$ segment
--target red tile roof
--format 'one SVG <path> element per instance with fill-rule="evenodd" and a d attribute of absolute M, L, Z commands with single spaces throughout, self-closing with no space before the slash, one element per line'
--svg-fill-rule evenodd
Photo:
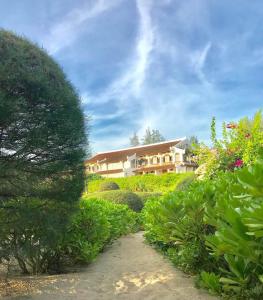
<path fill-rule="evenodd" d="M 153 144 L 146 145 L 127 148 L 118 150 L 100 153 L 97 154 L 92 157 L 86 161 L 87 164 L 92 163 L 96 163 L 97 161 L 101 162 L 110 163 L 118 162 L 127 160 L 127 156 L 132 156 L 130 155 L 136 154 L 138 158 L 139 156 L 152 155 L 156 155 L 159 153 L 165 153 L 170 152 L 170 147 L 174 146 L 178 144 L 186 138 L 182 138 L 180 139 L 167 141 Z"/>

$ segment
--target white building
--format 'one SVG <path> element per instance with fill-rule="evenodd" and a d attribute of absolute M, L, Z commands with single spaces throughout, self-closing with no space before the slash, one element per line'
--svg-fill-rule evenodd
<path fill-rule="evenodd" d="M 158 143 L 133 147 L 121 149 L 113 151 L 98 153 L 86 161 L 87 173 L 96 173 L 101 175 L 104 177 L 123 177 L 141 174 L 147 174 L 151 173 L 158 174 L 169 172 L 183 173 L 196 170 L 197 165 L 188 158 L 185 154 L 185 149 L 188 142 L 186 138 L 179 139 L 173 140 Z"/>

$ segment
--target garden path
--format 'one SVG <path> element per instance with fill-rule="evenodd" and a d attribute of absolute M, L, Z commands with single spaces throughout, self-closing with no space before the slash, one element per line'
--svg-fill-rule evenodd
<path fill-rule="evenodd" d="M 75 273 L 51 276 L 42 276 L 34 279 L 30 279 L 32 288 L 27 295 L 6 298 L 6 299 L 57 300 L 65 300 L 69 299 L 84 300 L 110 300 L 114 299 L 137 300 L 207 300 L 217 299 L 194 287 L 193 279 L 174 268 L 172 264 L 148 245 L 144 243 L 143 234 L 140 232 L 135 234 L 123 237 L 114 242 L 105 252 L 98 257 L 96 261 L 87 267 L 82 269 Z"/>

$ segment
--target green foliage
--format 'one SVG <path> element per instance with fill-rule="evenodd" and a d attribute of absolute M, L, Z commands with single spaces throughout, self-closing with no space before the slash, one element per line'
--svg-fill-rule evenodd
<path fill-rule="evenodd" d="M 200 286 L 233 299 L 262 299 L 263 295 L 263 208 L 263 161 L 259 160 L 252 165 L 239 170 L 233 173 L 217 173 L 217 177 L 213 180 L 194 181 L 186 190 L 174 192 L 159 199 L 146 202 L 145 207 L 142 213 L 147 240 L 163 250 L 173 262 L 187 272 L 200 274 Z"/>
<path fill-rule="evenodd" d="M 86 143 L 84 117 L 80 107 L 79 97 L 61 69 L 44 51 L 23 38 L 18 37 L 8 31 L 0 30 L 0 154 L 0 201 L 24 196 L 42 199 L 48 199 L 60 201 L 77 201 L 84 187 L 84 169 L 83 165 Z"/>
<path fill-rule="evenodd" d="M 197 272 L 200 267 L 207 267 L 207 270 L 210 270 L 209 261 L 213 259 L 209 257 L 205 244 L 205 234 L 212 229 L 204 224 L 203 219 L 206 202 L 213 202 L 214 194 L 214 187 L 208 182 L 203 182 L 201 185 L 197 182 L 190 187 L 188 191 L 172 193 L 162 197 L 160 200 L 150 201 L 146 202 L 143 212 L 144 225 L 148 241 L 154 244 L 161 246 L 176 265 L 180 266 L 184 270 L 190 272 Z"/>
<path fill-rule="evenodd" d="M 217 143 L 216 132 L 216 121 L 215 117 L 213 117 L 211 123 L 211 140 L 214 147 L 216 147 Z"/>
<path fill-rule="evenodd" d="M 194 173 L 190 173 L 189 176 L 186 177 L 179 181 L 179 182 L 176 187 L 177 192 L 178 191 L 182 191 L 187 189 L 196 179 L 196 175 Z"/>
<path fill-rule="evenodd" d="M 65 230 L 74 205 L 78 200 L 84 188 L 84 170 L 83 163 L 85 156 L 86 142 L 84 117 L 80 107 L 79 97 L 61 69 L 43 50 L 26 40 L 4 30 L 0 30 L 0 178 L 0 260 L 15 257 L 24 273 L 34 273 L 45 272 L 58 267 L 59 259 L 56 253 L 59 242 Z"/>
<path fill-rule="evenodd" d="M 112 191 L 108 191 L 100 192 L 96 193 L 86 194 L 84 198 L 89 199 L 95 198 L 110 201 L 117 204 L 124 204 L 128 205 L 128 207 L 134 211 L 139 212 L 143 207 L 143 203 L 140 197 L 134 193 L 129 191 L 118 190 L 114 190 Z"/>
<path fill-rule="evenodd" d="M 130 146 L 134 147 L 140 145 L 139 137 L 138 136 L 136 132 L 135 131 L 132 137 L 130 137 Z"/>
<path fill-rule="evenodd" d="M 152 130 L 148 127 L 145 132 L 145 134 L 142 139 L 142 144 L 144 145 L 156 143 L 160 142 L 165 141 L 165 139 L 161 134 L 159 130 L 155 130 L 155 129 Z"/>
<path fill-rule="evenodd" d="M 50 271 L 56 271 L 60 268 L 59 263 L 59 258 L 56 251 L 60 243 L 67 225 L 69 211 L 74 211 L 74 207 L 68 204 L 59 203 L 55 201 L 45 201 L 37 199 L 21 198 L 13 200 L 4 201 L 0 210 L 0 260 L 9 260 L 15 258 L 19 265 L 23 273 L 30 273 L 35 274 Z"/>
<path fill-rule="evenodd" d="M 100 186 L 102 182 L 115 182 L 119 186 L 121 190 L 126 190 L 134 192 L 154 192 L 161 193 L 170 191 L 174 191 L 178 183 L 185 178 L 192 175 L 192 173 L 177 174 L 175 173 L 164 173 L 166 174 L 156 175 L 152 174 L 132 176 L 128 177 L 118 178 L 106 178 L 98 180 L 91 181 L 88 185 L 88 192 L 91 193 L 96 192 L 100 190 Z"/>
<path fill-rule="evenodd" d="M 93 174 L 86 174 L 86 180 L 89 185 L 89 181 L 90 182 L 94 180 L 97 180 L 102 179 L 102 176 L 96 173 L 91 173 Z"/>
<path fill-rule="evenodd" d="M 100 185 L 100 186 L 99 190 L 101 191 L 105 191 L 116 190 L 120 189 L 117 183 L 110 181 L 102 181 Z"/>
<path fill-rule="evenodd" d="M 249 289 L 254 289 L 261 284 L 261 276 L 263 273 L 263 215 L 263 191 L 262 187 L 263 171 L 263 161 L 259 160 L 253 165 L 238 172 L 236 182 L 227 188 L 227 193 L 228 197 L 219 195 L 215 205 L 212 207 L 208 206 L 205 221 L 214 226 L 216 230 L 215 235 L 207 237 L 206 243 L 210 250 L 211 254 L 220 259 L 223 259 L 225 263 L 222 267 L 220 280 L 225 293 L 236 293 L 244 298 L 241 299 L 247 299 Z M 259 295 L 263 296 L 262 289 Z"/>
<path fill-rule="evenodd" d="M 140 197 L 141 200 L 143 204 L 150 200 L 158 198 L 163 194 L 156 192 L 136 192 L 135 194 Z"/>
<path fill-rule="evenodd" d="M 215 177 L 218 171 L 232 170 L 241 167 L 244 165 L 250 165 L 254 163 L 261 154 L 263 150 L 263 125 L 262 112 L 258 111 L 251 120 L 247 118 L 242 119 L 236 123 L 232 122 L 228 124 L 223 123 L 222 138 L 217 140 L 216 133 L 216 123 L 215 118 L 212 119 L 211 128 L 211 138 L 213 149 L 211 149 L 202 143 L 196 150 L 199 165 L 204 165 L 205 172 L 205 176 L 209 178 Z"/>
<path fill-rule="evenodd" d="M 106 201 L 93 198 L 94 199 L 83 199 L 80 204 L 80 210 L 73 216 L 71 224 L 68 229 L 63 242 L 60 255 L 65 258 L 70 258 L 70 261 L 74 263 L 79 262 L 89 263 L 99 254 L 108 243 L 122 235 L 137 231 L 140 228 L 139 219 L 136 213 L 132 211 L 125 205 L 119 205 Z"/>
<path fill-rule="evenodd" d="M 203 271 L 200 274 L 200 278 L 198 284 L 200 287 L 208 289 L 210 293 L 215 294 L 220 294 L 222 290 L 222 288 L 220 282 L 220 276 L 212 272 L 210 273 Z"/>

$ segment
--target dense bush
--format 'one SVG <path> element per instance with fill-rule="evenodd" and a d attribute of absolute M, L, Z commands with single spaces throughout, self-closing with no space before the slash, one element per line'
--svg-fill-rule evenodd
<path fill-rule="evenodd" d="M 164 196 L 160 199 L 146 202 L 143 212 L 144 225 L 146 233 L 145 236 L 150 242 L 155 244 L 166 252 L 176 265 L 180 266 L 184 271 L 193 272 L 198 272 L 199 268 L 209 264 L 210 259 L 205 244 L 205 234 L 210 232 L 211 228 L 206 226 L 203 221 L 204 213 L 204 206 L 205 202 L 214 202 L 214 188 L 208 181 L 201 184 L 197 182 L 191 186 L 190 190 L 183 192 L 174 192 Z"/>
<path fill-rule="evenodd" d="M 71 225 L 69 226 L 60 250 L 60 257 L 69 258 L 71 262 L 85 262 L 87 263 L 93 260 L 103 249 L 109 242 L 124 234 L 137 231 L 140 225 L 139 222 L 138 214 L 132 211 L 125 205 L 119 205 L 106 201 L 93 198 L 89 200 L 83 199 L 80 204 L 80 210 L 73 216 Z"/>
<path fill-rule="evenodd" d="M 213 147 L 213 149 L 203 144 L 199 145 L 196 150 L 196 154 L 198 159 L 198 164 L 201 165 L 200 172 L 203 177 L 211 178 L 216 176 L 219 171 L 232 171 L 243 166 L 253 164 L 262 152 L 263 144 L 263 123 L 262 112 L 258 111 L 252 119 L 244 118 L 237 122 L 223 123 L 222 139 L 217 139 L 215 118 L 213 118 L 211 125 L 211 140 Z"/>
<path fill-rule="evenodd" d="M 0 143 L 1 147 L 0 156 L 0 203 L 5 200 L 23 196 L 41 199 L 48 199 L 60 201 L 77 201 L 84 187 L 84 163 L 86 142 L 84 117 L 80 107 L 80 100 L 73 87 L 67 79 L 61 68 L 44 51 L 23 38 L 18 37 L 8 31 L 0 30 Z"/>
<path fill-rule="evenodd" d="M 110 181 L 102 181 L 100 185 L 100 186 L 99 190 L 102 191 L 116 190 L 120 189 L 117 183 Z"/>
<path fill-rule="evenodd" d="M 107 191 L 89 194 L 86 194 L 85 197 L 86 199 L 95 198 L 110 201 L 117 204 L 124 204 L 128 205 L 128 207 L 134 211 L 139 212 L 143 207 L 143 203 L 140 197 L 134 193 L 129 191 L 117 190 L 113 190 L 115 191 Z"/>
<path fill-rule="evenodd" d="M 84 179 L 86 179 L 86 183 L 89 184 L 89 182 L 94 181 L 92 180 L 97 180 L 102 179 L 102 176 L 96 173 L 92 173 L 90 174 L 86 174 L 86 178 Z"/>
<path fill-rule="evenodd" d="M 186 191 L 172 193 L 163 197 L 159 200 L 147 201 L 143 213 L 147 239 L 166 253 L 176 265 L 188 272 L 200 274 L 200 286 L 205 287 L 212 291 L 233 299 L 262 299 L 263 295 L 263 232 L 263 161 L 259 161 L 252 166 L 232 173 L 221 173 L 213 180 L 192 183 Z"/>
<path fill-rule="evenodd" d="M 18 262 L 23 272 L 37 273 L 47 271 L 58 259 L 55 254 L 57 246 L 71 214 L 74 203 L 78 201 L 84 186 L 84 170 L 83 163 L 85 155 L 86 143 L 84 117 L 80 107 L 79 97 L 61 69 L 44 51 L 23 38 L 18 37 L 9 32 L 0 30 L 0 170 L 0 261 L 14 257 Z"/>
<path fill-rule="evenodd" d="M 139 196 L 143 204 L 147 202 L 147 201 L 153 199 L 158 198 L 163 194 L 159 192 L 160 193 L 156 192 L 135 192 L 136 195 Z"/>
<path fill-rule="evenodd" d="M 60 258 L 57 254 L 57 249 L 60 244 L 66 228 L 68 224 L 68 217 L 69 211 L 75 210 L 72 205 L 49 200 L 45 201 L 37 199 L 21 198 L 14 200 L 4 201 L 0 210 L 0 262 L 3 260 L 9 261 L 14 258 L 17 262 L 22 272 L 35 274 L 50 271 L 54 272 L 59 271 L 60 265 Z"/>
<path fill-rule="evenodd" d="M 178 191 L 182 191 L 187 189 L 190 185 L 191 184 L 195 181 L 196 177 L 197 176 L 193 173 L 190 173 L 192 174 L 188 174 L 190 175 L 186 177 L 179 181 L 179 182 L 176 187 L 177 192 Z"/>
<path fill-rule="evenodd" d="M 98 180 L 91 181 L 88 185 L 88 192 L 93 193 L 91 192 L 96 192 L 100 190 L 100 186 L 102 182 L 115 182 L 122 190 L 126 190 L 134 192 L 162 192 L 173 191 L 181 180 L 191 175 L 191 173 L 180 174 L 172 173 L 164 173 L 166 174 L 156 175 L 152 174 L 142 175 L 120 178 L 110 178 Z"/>
<path fill-rule="evenodd" d="M 48 201 L 48 206 L 43 207 L 43 202 L 36 199 L 27 199 L 21 198 L 17 200 L 6 201 L 4 205 L 12 205 L 13 210 L 0 209 L 1 230 L 0 249 L 0 254 L 1 260 L 5 259 L 7 261 L 15 257 L 23 273 L 28 274 L 29 273 L 34 274 L 46 272 L 59 272 L 64 269 L 64 265 L 80 262 L 90 262 L 99 254 L 108 243 L 122 235 L 140 230 L 140 219 L 139 215 L 128 208 L 127 205 L 120 205 L 107 201 L 95 199 L 81 201 L 79 209 L 75 209 L 75 212 L 71 218 L 71 222 L 68 225 L 67 220 L 69 207 L 62 207 L 60 203 L 52 202 Z M 10 223 L 15 224 L 11 228 Z M 20 209 L 15 209 L 17 205 Z"/>

